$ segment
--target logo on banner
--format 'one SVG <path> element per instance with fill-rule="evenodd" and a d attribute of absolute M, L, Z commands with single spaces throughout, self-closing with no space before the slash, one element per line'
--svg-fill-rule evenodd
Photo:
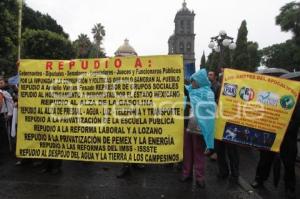
<path fill-rule="evenodd" d="M 273 106 L 277 106 L 279 101 L 279 95 L 276 94 L 271 92 L 266 91 L 262 91 L 258 93 L 257 101 L 263 104 Z"/>
<path fill-rule="evenodd" d="M 245 101 L 250 101 L 254 99 L 255 95 L 255 94 L 252 88 L 246 87 L 242 87 L 239 93 L 240 98 Z"/>
<path fill-rule="evenodd" d="M 284 95 L 286 96 L 282 96 L 280 100 L 281 107 L 285 109 L 288 109 L 289 110 L 293 108 L 295 104 L 295 100 L 293 96 L 289 95 Z"/>
<path fill-rule="evenodd" d="M 234 84 L 230 84 L 226 83 L 224 85 L 223 95 L 225 96 L 236 97 L 237 90 L 238 86 Z"/>

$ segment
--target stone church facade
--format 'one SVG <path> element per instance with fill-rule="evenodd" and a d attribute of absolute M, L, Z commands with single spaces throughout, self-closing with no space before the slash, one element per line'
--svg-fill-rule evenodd
<path fill-rule="evenodd" d="M 173 35 L 169 38 L 168 42 L 169 50 L 168 54 L 183 54 L 184 63 L 185 77 L 187 80 L 195 71 L 195 50 L 194 52 L 195 44 L 194 21 L 195 13 L 187 8 L 187 4 L 184 0 L 182 7 L 176 14 L 174 21 L 175 25 L 175 29 Z"/>

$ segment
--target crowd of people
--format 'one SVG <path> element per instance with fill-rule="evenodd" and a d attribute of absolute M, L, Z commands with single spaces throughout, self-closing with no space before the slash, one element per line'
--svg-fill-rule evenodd
<path fill-rule="evenodd" d="M 214 71 L 209 71 L 207 77 L 197 78 L 200 75 L 206 75 L 205 69 L 202 69 L 191 76 L 191 86 L 185 90 L 185 94 L 191 105 L 186 107 L 185 116 L 194 115 L 185 121 L 184 144 L 184 160 L 181 181 L 185 182 L 192 178 L 192 168 L 194 168 L 197 185 L 201 187 L 205 187 L 204 178 L 204 167 L 205 161 L 204 154 L 211 156 L 217 154 L 216 158 L 219 170 L 216 176 L 220 179 L 225 179 L 229 177 L 230 180 L 238 183 L 240 174 L 239 169 L 239 157 L 238 146 L 232 143 L 216 140 L 212 149 L 212 139 L 207 139 L 205 133 L 209 133 L 213 135 L 215 133 L 210 127 L 200 124 L 202 123 L 214 125 L 209 120 L 198 117 L 197 119 L 197 110 L 200 116 L 204 114 L 199 107 L 195 111 L 193 99 L 196 92 L 198 96 L 197 102 L 205 101 L 206 111 L 208 107 L 207 102 L 211 100 L 209 96 L 213 96 L 217 106 L 220 93 L 221 82 L 218 82 L 217 76 Z M 295 166 L 297 154 L 297 136 L 300 124 L 300 102 L 298 98 L 296 105 L 281 146 L 279 154 L 271 151 L 260 150 L 260 158 L 256 168 L 256 172 L 254 180 L 250 185 L 255 189 L 263 187 L 265 182 L 268 178 L 272 167 L 274 168 L 274 185 L 277 186 L 278 184 L 280 172 L 280 164 L 283 163 L 284 167 L 284 172 L 285 190 L 287 198 L 296 198 L 295 192 L 296 186 Z M 205 94 L 194 91 L 196 90 L 200 91 L 202 89 L 206 89 Z M 206 78 L 211 82 L 202 81 Z"/>
<path fill-rule="evenodd" d="M 216 160 L 219 170 L 216 175 L 218 179 L 223 180 L 228 178 L 233 182 L 238 183 L 240 174 L 239 169 L 239 154 L 237 145 L 230 143 L 217 140 L 214 139 L 215 129 L 215 119 L 214 115 L 218 104 L 218 99 L 221 92 L 221 82 L 222 78 L 216 72 L 212 71 L 207 72 L 204 68 L 191 76 L 189 84 L 185 86 L 184 93 L 187 101 L 184 111 L 184 159 L 181 165 L 182 171 L 180 182 L 186 182 L 191 181 L 194 177 L 197 185 L 201 188 L 205 188 L 205 162 L 207 158 L 204 156 L 209 156 L 212 160 Z M 296 179 L 295 174 L 295 164 L 297 153 L 297 135 L 300 123 L 300 104 L 298 100 L 279 153 L 268 151 L 260 151 L 260 158 L 257 166 L 254 181 L 250 184 L 254 188 L 258 188 L 263 187 L 264 183 L 268 178 L 272 165 L 275 167 L 282 162 L 285 170 L 284 176 L 286 193 L 289 198 L 295 198 Z M 8 85 L 4 78 L 0 78 L 0 141 L 1 155 L 6 150 L 14 154 L 15 144 L 15 140 L 12 131 L 16 124 L 12 122 L 13 110 L 17 108 L 18 93 L 17 86 L 13 85 Z M 40 173 L 48 172 L 52 174 L 57 174 L 61 172 L 62 160 L 48 160 L 18 159 L 16 165 L 32 164 L 37 167 L 41 168 Z M 123 178 L 130 174 L 133 168 L 143 169 L 145 167 L 140 164 L 123 164 L 117 177 Z M 213 113 L 212 117 L 208 113 Z"/>

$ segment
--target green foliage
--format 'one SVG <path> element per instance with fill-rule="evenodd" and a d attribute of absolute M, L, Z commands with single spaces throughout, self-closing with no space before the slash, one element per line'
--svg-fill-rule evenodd
<path fill-rule="evenodd" d="M 295 43 L 293 40 L 289 40 L 284 43 L 278 44 L 277 44 L 267 47 L 261 50 L 262 58 L 263 56 L 262 62 L 265 66 L 273 68 L 282 68 L 286 69 L 290 71 L 296 70 L 300 70 L 300 49 Z"/>
<path fill-rule="evenodd" d="M 24 47 L 22 50 L 21 58 L 32 58 L 63 59 L 72 58 L 73 52 L 70 41 L 67 40 L 68 34 L 63 31 L 63 29 L 52 17 L 33 10 L 27 6 L 23 4 L 22 26 L 22 30 L 24 38 L 22 40 Z M 0 3 L 0 72 L 4 71 L 7 76 L 13 75 L 16 71 L 15 64 L 17 60 L 18 32 L 18 4 L 17 0 L 1 0 Z M 40 30 L 46 30 L 44 31 L 38 31 Z"/>
<path fill-rule="evenodd" d="M 74 54 L 72 46 L 70 41 L 63 36 L 59 34 L 45 30 L 35 30 L 27 29 L 23 35 L 22 37 L 23 45 L 22 51 L 23 57 L 23 58 L 38 59 L 68 59 L 73 58 Z"/>
<path fill-rule="evenodd" d="M 75 58 L 90 58 L 90 54 L 92 50 L 93 45 L 89 38 L 86 34 L 80 34 L 76 40 L 72 44 L 75 51 Z"/>
<path fill-rule="evenodd" d="M 90 40 L 86 34 L 81 34 L 77 37 L 79 38 L 73 42 L 73 47 L 75 51 L 75 57 L 78 58 L 102 58 L 106 57 L 106 55 L 101 48 L 99 51 L 99 48 L 96 43 L 90 41 Z"/>
<path fill-rule="evenodd" d="M 252 72 L 256 70 L 260 63 L 260 55 L 258 51 L 258 44 L 255 42 L 248 41 L 247 36 L 248 35 L 247 24 L 245 20 L 243 20 L 238 32 L 236 43 L 237 46 L 234 52 L 232 64 L 233 68 L 235 68 L 241 70 L 248 71 Z"/>
<path fill-rule="evenodd" d="M 279 25 L 280 25 L 282 31 L 290 31 L 294 34 L 294 38 L 298 46 L 299 45 L 300 47 L 300 2 L 296 2 L 295 1 L 288 3 L 285 5 L 280 9 L 280 13 L 276 18 L 276 24 Z"/>
<path fill-rule="evenodd" d="M 16 59 L 17 47 L 18 42 L 17 39 L 17 23 L 18 5 L 16 1 L 14 0 L 1 0 L 0 3 L 0 58 L 6 63 L 11 63 L 9 62 L 15 63 Z M 0 66 L 1 68 L 0 70 L 3 70 L 4 66 Z"/>
<path fill-rule="evenodd" d="M 231 68 L 232 64 L 232 52 L 229 48 L 225 47 L 227 48 L 224 48 L 223 57 L 224 55 L 224 63 L 222 64 L 225 64 L 221 67 L 226 68 Z"/>
<path fill-rule="evenodd" d="M 96 23 L 92 29 L 93 39 L 94 37 L 94 42 L 96 50 L 96 57 L 98 58 L 101 54 L 102 51 L 103 53 L 103 49 L 101 48 L 103 37 L 104 39 L 105 34 L 105 30 L 101 23 L 97 23 L 97 25 Z"/>
<path fill-rule="evenodd" d="M 0 73 L 1 71 L 0 75 L 7 77 L 9 77 L 14 74 L 15 74 L 16 70 L 16 63 L 15 61 L 11 61 L 7 59 L 4 59 L 0 58 Z"/>
<path fill-rule="evenodd" d="M 206 63 L 205 53 L 204 50 L 201 58 L 200 68 L 201 68 L 205 67 Z"/>
<path fill-rule="evenodd" d="M 293 38 L 283 43 L 273 45 L 265 48 L 260 51 L 262 58 L 262 63 L 268 67 L 277 68 L 284 68 L 290 71 L 296 70 L 300 71 L 300 2 L 293 1 L 283 6 L 280 10 L 280 14 L 276 18 L 276 24 L 280 26 L 282 31 L 291 31 L 293 34 Z"/>
<path fill-rule="evenodd" d="M 206 65 L 206 69 L 209 70 L 213 71 L 217 71 L 218 66 L 219 62 L 220 55 L 219 54 L 219 53 L 213 51 L 213 52 L 210 53 L 207 60 Z"/>
<path fill-rule="evenodd" d="M 261 55 L 258 50 L 259 46 L 257 42 L 250 42 L 252 41 L 248 42 L 247 47 L 248 56 L 249 62 L 249 66 L 251 66 L 251 71 L 255 70 L 260 64 Z"/>
<path fill-rule="evenodd" d="M 60 34 L 67 38 L 68 38 L 68 34 L 64 32 L 62 27 L 59 25 L 57 23 L 52 17 L 47 14 L 43 14 L 38 11 L 34 11 L 34 10 L 25 5 L 23 7 L 22 30 L 22 32 L 23 32 L 27 30 L 25 29 L 46 30 Z"/>
<path fill-rule="evenodd" d="M 74 57 L 74 51 L 71 43 L 68 39 L 68 34 L 64 32 L 62 27 L 50 16 L 47 14 L 43 14 L 28 7 L 29 6 L 23 5 L 22 32 L 22 58 L 41 59 L 69 59 Z"/>
<path fill-rule="evenodd" d="M 250 69 L 248 60 L 247 43 L 247 34 L 248 36 L 247 24 L 245 20 L 243 20 L 241 25 L 238 31 L 238 34 L 236 42 L 236 47 L 235 52 L 233 56 L 233 67 L 240 70 L 244 70 L 249 71 Z"/>
<path fill-rule="evenodd" d="M 92 46 L 89 56 L 89 58 L 105 58 L 106 56 L 105 52 L 103 52 L 103 49 L 99 50 L 99 47 L 95 45 L 97 44 L 93 43 Z"/>

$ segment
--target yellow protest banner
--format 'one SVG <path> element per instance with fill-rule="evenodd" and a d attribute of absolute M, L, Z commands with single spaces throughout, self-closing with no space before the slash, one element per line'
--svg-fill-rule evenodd
<path fill-rule="evenodd" d="M 154 163 L 169 163 L 182 161 L 183 155 L 183 101 L 184 97 L 183 86 L 183 56 L 169 56 L 121 57 L 98 59 L 76 60 L 22 60 L 19 69 L 20 78 L 18 110 L 18 132 L 16 153 L 18 157 L 30 158 L 77 160 L 103 162 Z"/>
<path fill-rule="evenodd" d="M 259 74 L 245 72 L 229 69 L 225 69 L 223 79 L 218 108 L 218 117 L 216 123 L 216 139 L 249 146 L 255 147 L 266 150 L 278 152 L 289 123 L 290 119 L 295 107 L 300 89 L 300 84 L 297 82 Z"/>

